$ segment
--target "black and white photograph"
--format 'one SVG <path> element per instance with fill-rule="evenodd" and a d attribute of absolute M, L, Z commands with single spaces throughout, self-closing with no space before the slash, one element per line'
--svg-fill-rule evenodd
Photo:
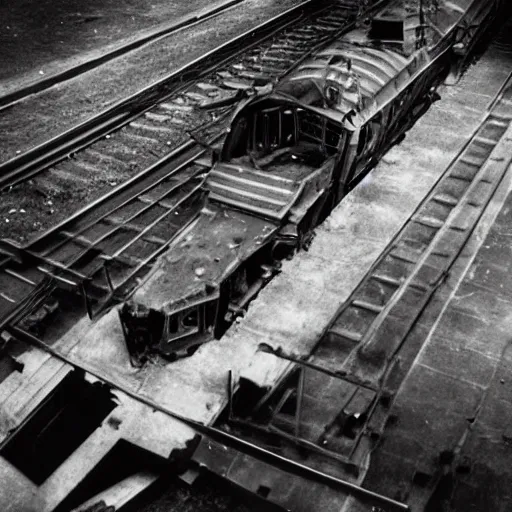
<path fill-rule="evenodd" d="M 512 2 L 503 0 L 5 0 L 0 3 L 0 512 L 512 512 Z"/>

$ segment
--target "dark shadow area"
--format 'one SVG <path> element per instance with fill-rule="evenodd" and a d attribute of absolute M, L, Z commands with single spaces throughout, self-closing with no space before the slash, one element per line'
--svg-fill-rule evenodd
<path fill-rule="evenodd" d="M 188 485 L 175 476 L 163 477 L 131 503 L 123 508 L 121 512 L 194 512 L 198 511 L 217 512 L 246 512 L 261 511 L 270 512 L 275 510 L 267 503 L 241 489 L 228 484 L 225 480 L 207 471 L 202 471 L 192 485 Z"/>
<path fill-rule="evenodd" d="M 89 437 L 116 406 L 108 387 L 99 382 L 90 383 L 85 380 L 83 373 L 75 370 L 67 375 L 20 430 L 18 430 L 1 451 L 1 455 L 14 465 L 36 484 L 40 485 L 60 466 L 65 459 Z"/>
<path fill-rule="evenodd" d="M 161 471 L 166 469 L 166 461 L 152 453 L 128 442 L 124 440 L 120 440 L 116 444 L 94 469 L 68 496 L 55 510 L 55 512 L 66 512 L 75 508 L 81 504 L 132 475 L 138 472 L 148 470 Z"/>

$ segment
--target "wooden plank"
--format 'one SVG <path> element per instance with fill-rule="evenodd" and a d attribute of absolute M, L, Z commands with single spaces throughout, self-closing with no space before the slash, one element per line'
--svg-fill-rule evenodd
<path fill-rule="evenodd" d="M 146 405 L 131 398 L 121 392 L 115 392 L 116 400 L 119 404 L 102 423 L 48 479 L 39 487 L 37 494 L 42 505 L 38 512 L 52 512 L 96 467 L 99 463 L 113 448 L 122 439 L 146 449 L 157 455 L 168 458 L 172 451 L 185 448 L 187 443 L 194 435 L 193 431 L 179 422 L 162 413 L 156 412 Z M 127 488 L 121 492 L 130 493 L 130 486 L 127 482 Z"/>
<path fill-rule="evenodd" d="M 34 349 L 19 356 L 18 360 L 25 364 L 23 372 L 12 372 L 0 387 L 0 442 L 4 441 L 8 435 L 26 419 L 73 368 L 71 366 L 37 349 Z"/>
<path fill-rule="evenodd" d="M 2 492 L 0 492 L 0 509 L 3 512 L 38 512 L 41 510 L 39 500 L 37 496 L 37 486 L 5 459 L 0 456 L 0 481 L 2 484 Z"/>
<path fill-rule="evenodd" d="M 111 506 L 118 510 L 127 504 L 139 494 L 155 482 L 159 475 L 152 472 L 139 472 L 125 479 L 90 499 L 71 511 L 72 512 L 79 512 L 100 502 L 104 502 L 107 507 Z"/>

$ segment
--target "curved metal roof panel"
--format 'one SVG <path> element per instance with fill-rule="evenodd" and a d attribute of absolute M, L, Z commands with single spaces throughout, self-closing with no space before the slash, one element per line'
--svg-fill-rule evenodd
<path fill-rule="evenodd" d="M 372 96 L 388 82 L 381 81 L 380 77 L 373 77 L 367 69 L 353 66 L 352 68 L 358 76 L 359 80 L 359 86 L 364 96 Z M 321 85 L 325 79 L 326 66 L 317 64 L 319 65 L 313 65 L 303 70 L 292 77 L 290 77 L 289 81 L 297 81 L 306 79 L 316 81 Z M 334 66 L 329 66 L 329 69 L 337 72 L 341 82 L 346 83 L 350 76 L 345 69 Z"/>
<path fill-rule="evenodd" d="M 364 61 L 369 65 L 375 66 L 386 69 L 390 72 L 399 72 L 408 61 L 408 59 L 399 53 L 385 48 L 376 48 L 359 46 L 355 44 L 351 44 L 344 41 L 338 41 L 318 54 L 318 57 L 324 57 L 328 55 L 345 56 L 352 59 Z"/>
<path fill-rule="evenodd" d="M 366 69 L 377 76 L 382 76 L 383 74 L 391 76 L 400 71 L 398 69 L 382 59 L 377 59 L 374 57 L 366 55 L 360 52 L 352 52 L 349 50 L 336 50 L 336 55 L 344 56 L 350 59 L 353 65 L 357 65 Z"/>
<path fill-rule="evenodd" d="M 368 104 L 385 88 L 387 84 L 397 79 L 406 69 L 410 65 L 411 60 L 396 52 L 385 48 L 372 48 L 364 47 L 344 41 L 338 41 L 305 62 L 286 78 L 276 85 L 275 91 L 294 97 L 313 106 L 335 110 L 339 113 L 346 114 L 351 110 L 360 108 Z M 315 90 L 315 94 L 303 94 L 309 88 Z M 324 103 L 330 91 L 331 97 L 328 106 Z"/>

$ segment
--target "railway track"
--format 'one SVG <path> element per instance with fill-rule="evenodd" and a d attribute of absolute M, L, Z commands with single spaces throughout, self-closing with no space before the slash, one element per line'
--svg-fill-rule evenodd
<path fill-rule="evenodd" d="M 159 81 L 146 87 L 121 101 L 87 121 L 27 152 L 3 163 L 0 167 L 0 189 L 10 187 L 46 169 L 69 155 L 73 154 L 133 120 L 159 101 L 164 101 L 166 97 L 190 86 L 201 73 L 207 74 L 209 70 L 215 69 L 225 60 L 236 56 L 244 46 L 251 47 L 251 43 L 257 43 L 271 36 L 276 30 L 283 29 L 290 23 L 298 22 L 303 17 L 303 9 L 307 10 L 310 2 L 306 2 L 272 19 L 253 30 L 239 36 L 170 74 Z M 159 150 L 164 154 L 171 148 L 165 146 Z M 115 165 L 118 161 L 111 158 L 109 162 Z M 135 144 L 131 139 L 128 143 L 128 148 Z M 256 35 L 254 39 L 250 36 L 254 31 Z M 125 157 L 131 157 L 127 151 Z M 164 144 L 169 139 L 165 137 Z"/>
<path fill-rule="evenodd" d="M 0 190 L 30 178 L 71 154 L 75 157 L 70 165 L 80 172 L 94 172 L 94 165 L 100 160 L 101 164 L 122 165 L 121 159 L 109 154 L 112 140 L 105 149 L 101 144 L 97 150 L 103 159 L 94 153 L 86 158 L 76 152 L 124 126 L 117 134 L 122 140 L 116 141 L 118 147 L 124 144 L 125 151 L 119 151 L 126 158 L 134 155 L 137 147 L 150 154 L 164 156 L 169 150 L 169 140 L 174 145 L 183 138 L 184 128 L 192 130 L 214 115 L 196 108 L 206 100 L 220 97 L 228 101 L 244 90 L 251 90 L 260 81 L 268 82 L 279 78 L 320 46 L 348 28 L 358 12 L 356 0 L 348 0 L 344 3 L 334 1 L 319 8 L 310 0 L 306 1 L 235 38 L 144 89 L 114 105 L 100 114 L 36 148 L 3 163 L 0 167 Z M 73 174 L 73 170 L 65 166 L 63 171 Z M 381 0 L 374 5 L 385 3 Z"/>
<path fill-rule="evenodd" d="M 185 130 L 195 130 L 199 137 L 213 144 L 222 138 L 229 115 L 236 104 L 246 93 L 287 73 L 313 51 L 352 26 L 358 13 L 355 2 L 335 2 L 336 8 L 324 8 L 311 12 L 312 1 L 295 8 L 216 50 L 207 57 L 208 69 L 204 69 L 206 59 L 201 59 L 88 123 L 39 148 L 0 167 L 3 185 L 16 183 L 38 173 L 38 184 L 65 191 L 78 177 L 85 176 L 84 180 L 102 180 L 102 168 L 131 168 L 132 178 L 23 247 L 4 240 L 1 247 L 3 258 L 0 264 L 0 326 L 19 320 L 39 307 L 55 288 L 70 290 L 81 295 L 91 316 L 105 307 L 114 299 L 126 296 L 157 255 L 161 253 L 198 212 L 202 204 L 201 183 L 208 165 L 207 151 L 188 136 Z M 49 163 L 58 161 L 72 150 L 74 156 L 49 167 Z M 249 48 L 236 53 L 235 47 L 245 42 Z"/>

